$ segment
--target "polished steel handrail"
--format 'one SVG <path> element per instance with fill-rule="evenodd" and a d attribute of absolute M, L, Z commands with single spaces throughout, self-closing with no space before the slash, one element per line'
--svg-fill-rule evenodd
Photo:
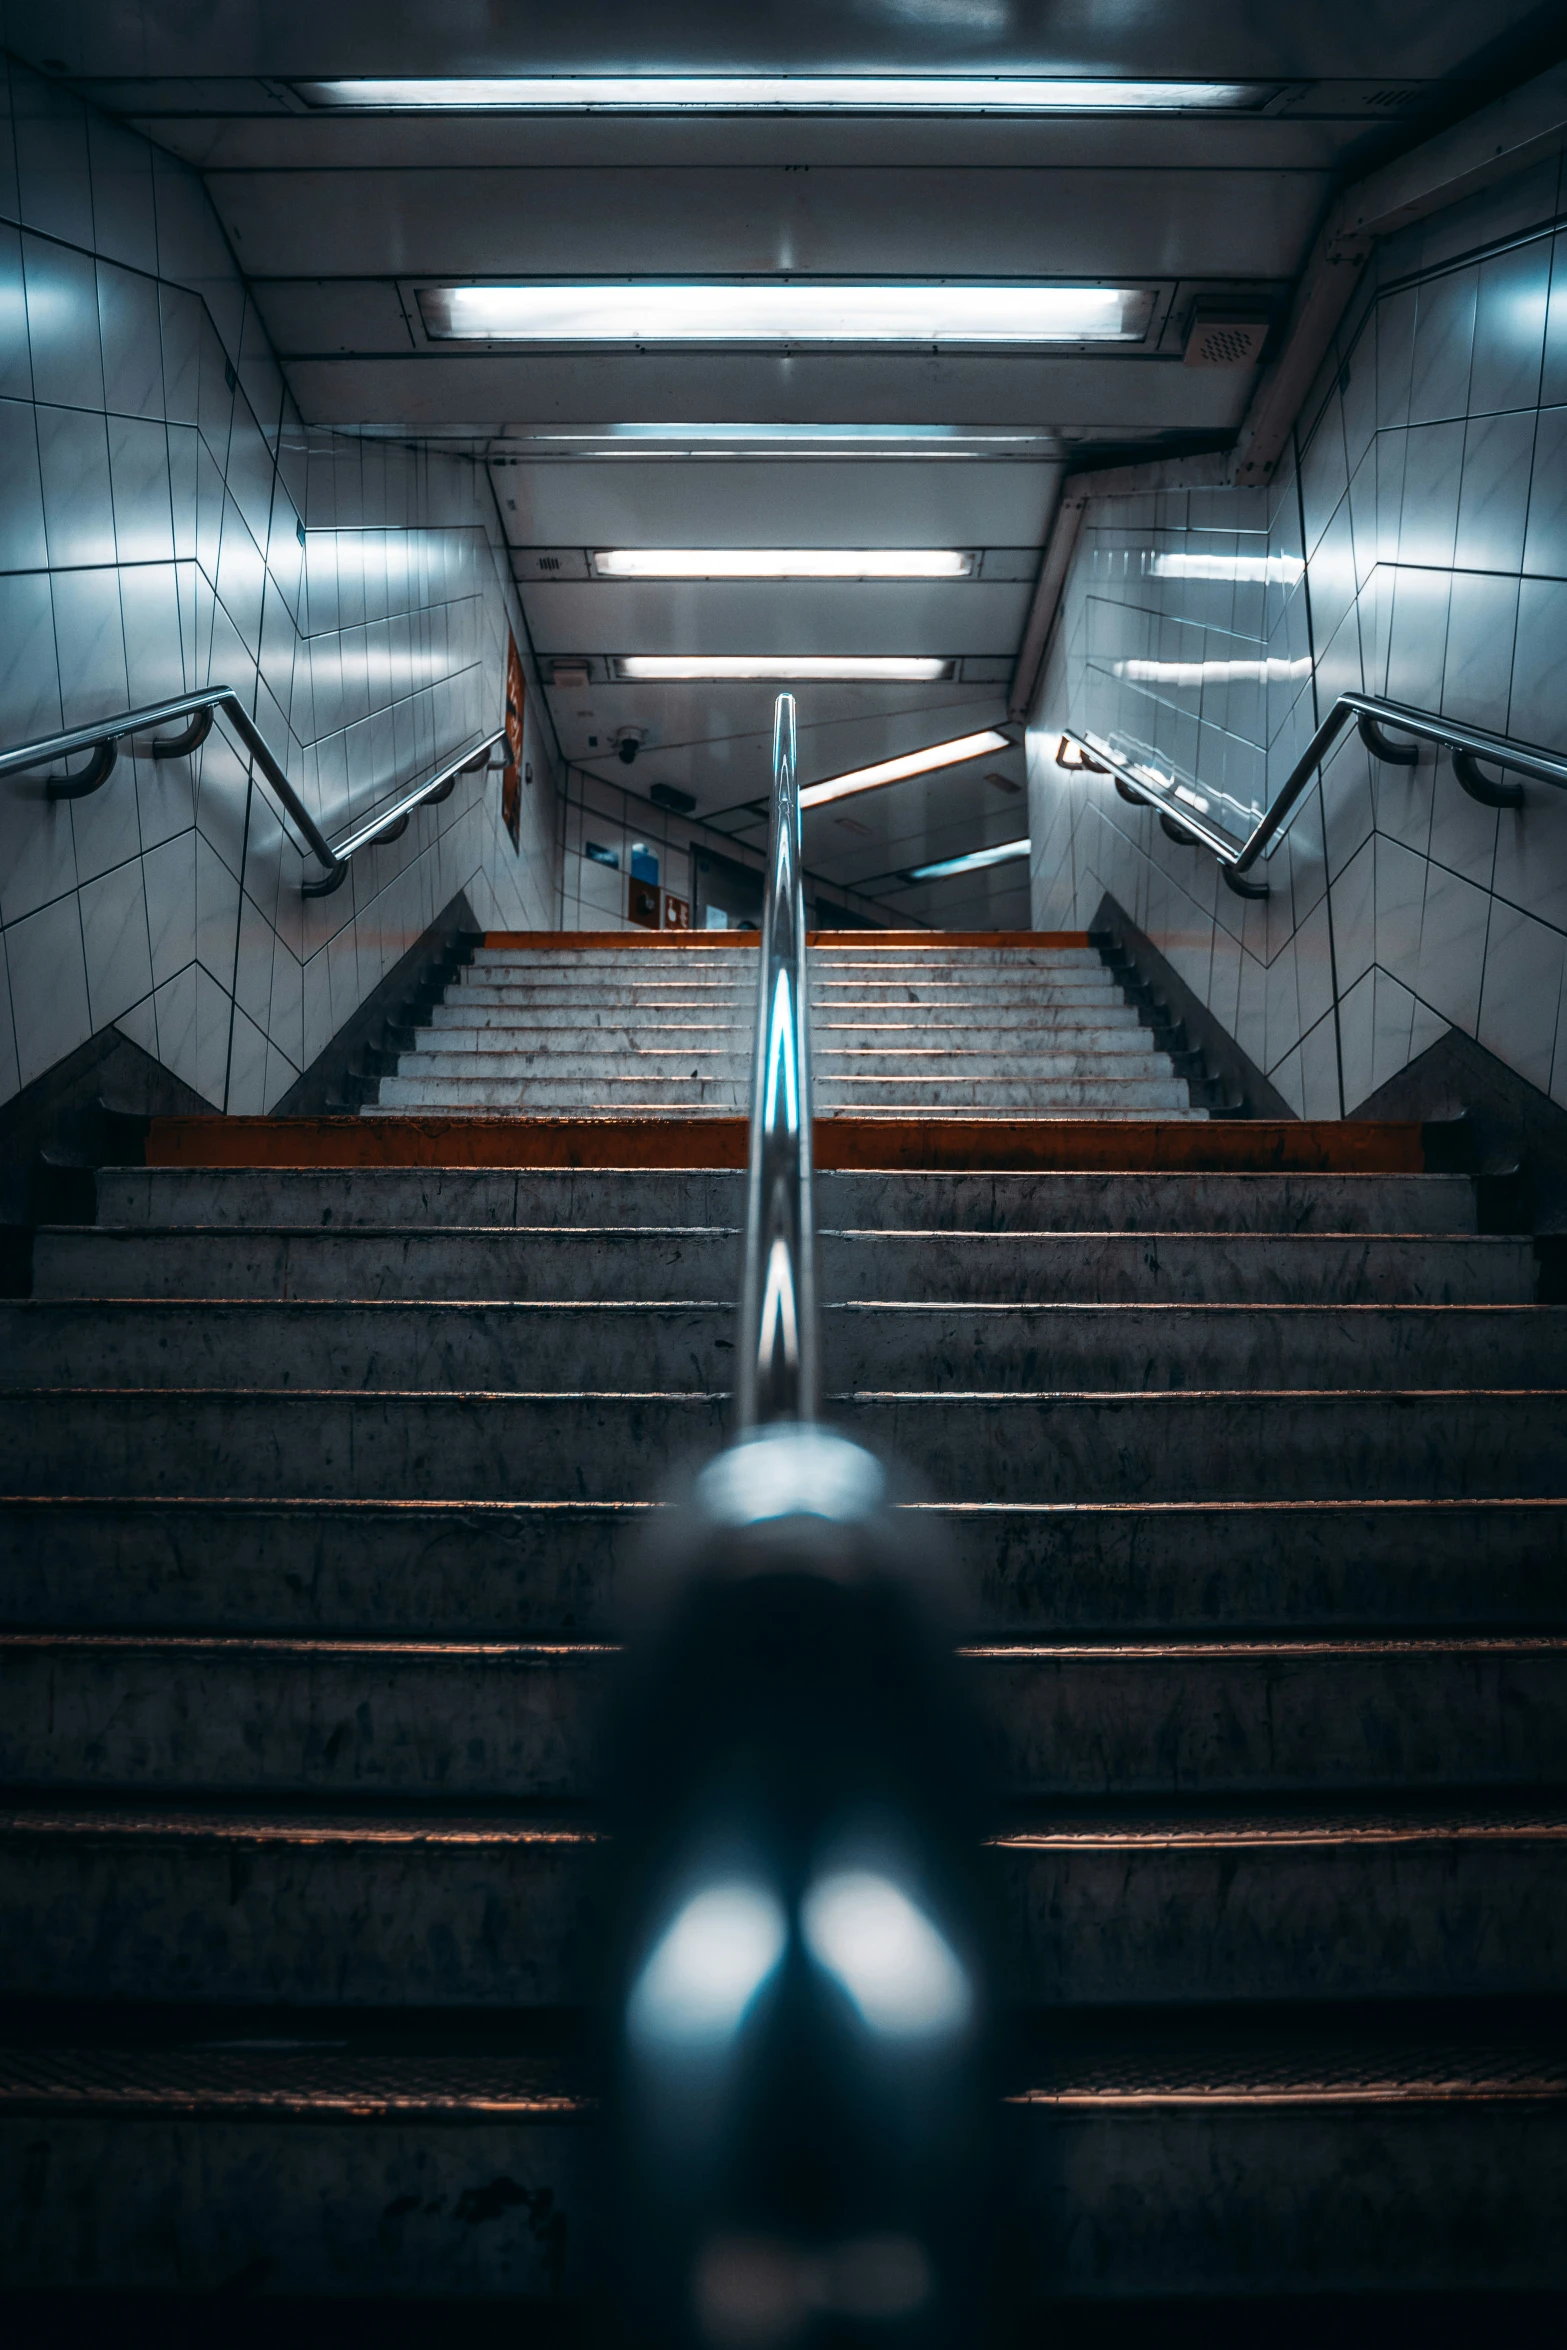
<path fill-rule="evenodd" d="M 305 805 L 233 687 L 218 685 L 35 740 L 0 754 L 0 774 L 23 772 L 87 749 L 94 754 L 84 769 L 45 778 L 46 795 L 53 799 L 81 799 L 102 788 L 114 770 L 121 740 L 150 733 L 182 716 L 190 722 L 177 736 L 154 739 L 149 747 L 155 760 L 192 754 L 205 739 L 217 714 L 232 728 L 304 843 L 303 853 L 313 856 L 325 868 L 321 877 L 301 883 L 303 896 L 324 896 L 342 885 L 352 856 L 376 841 L 398 838 L 418 805 L 446 799 L 461 772 L 483 764 L 506 731 L 500 728 L 459 753 L 388 808 L 331 844 Z"/>
<path fill-rule="evenodd" d="M 1243 842 L 1208 823 L 1180 798 L 1177 787 L 1122 759 L 1100 738 L 1067 727 L 1061 745 L 1074 744 L 1088 767 L 1111 775 L 1122 798 L 1157 808 L 1166 831 L 1209 849 L 1218 860 L 1224 880 L 1239 896 L 1261 898 L 1270 894 L 1268 881 L 1249 877 L 1253 864 L 1277 845 L 1319 766 L 1352 718 L 1371 756 L 1390 764 L 1413 766 L 1418 755 L 1414 741 L 1389 741 L 1386 729 L 1449 749 L 1457 782 L 1472 797 L 1488 807 L 1520 807 L 1525 799 L 1521 785 L 1491 779 L 1480 772 L 1479 761 L 1567 790 L 1567 758 L 1437 714 L 1352 690 L 1339 695 L 1269 807 Z"/>
<path fill-rule="evenodd" d="M 775 703 L 773 775 L 765 900 L 761 935 L 752 1091 L 738 1393 L 740 1427 L 815 1419 L 820 1405 L 812 1200 L 811 1104 L 805 910 L 801 865 L 795 698 L 785 693 Z"/>

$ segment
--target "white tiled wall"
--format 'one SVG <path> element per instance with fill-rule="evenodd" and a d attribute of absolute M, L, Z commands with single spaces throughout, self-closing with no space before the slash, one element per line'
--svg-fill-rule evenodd
<path fill-rule="evenodd" d="M 0 748 L 213 682 L 232 684 L 329 837 L 502 720 L 506 628 L 517 620 L 484 469 L 462 459 L 302 426 L 196 175 L 142 140 L 0 58 Z M 364 854 L 332 897 L 303 900 L 298 883 L 318 869 L 291 844 L 273 805 L 221 731 L 191 758 L 157 763 L 129 752 L 101 793 L 74 803 L 48 801 L 38 775 L 0 778 L 0 1100 L 114 1024 L 218 1106 L 238 1112 L 270 1107 L 459 889 L 486 924 L 549 928 L 556 920 L 555 788 L 540 728 L 529 726 L 520 854 L 500 824 L 498 773 L 463 778 L 449 801 L 416 813 L 400 840 Z"/>
<path fill-rule="evenodd" d="M 1033 921 L 1049 928 L 1086 923 L 1108 889 L 1299 1112 L 1320 1117 L 1348 1114 L 1452 1025 L 1567 1106 L 1567 793 L 1532 784 L 1518 814 L 1478 806 L 1429 749 L 1413 769 L 1376 764 L 1349 734 L 1266 868 L 1272 896 L 1249 905 L 1224 888 L 1208 855 L 1171 842 L 1103 779 L 1060 771 L 1053 756 L 1063 722 L 1115 739 L 1206 799 L 1218 820 L 1241 832 L 1277 789 L 1338 692 L 1351 687 L 1453 715 L 1558 752 L 1567 750 L 1567 243 L 1564 168 L 1556 161 L 1386 242 L 1300 418 L 1288 475 L 1267 492 L 1214 489 L 1091 504 L 1029 736 Z"/>

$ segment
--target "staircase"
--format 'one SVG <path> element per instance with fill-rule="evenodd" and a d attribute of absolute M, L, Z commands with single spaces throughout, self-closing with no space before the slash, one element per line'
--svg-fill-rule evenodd
<path fill-rule="evenodd" d="M 0 1711 L 0 2265 L 7 2291 L 578 2299 L 593 2273 L 591 2011 L 602 1947 L 594 1793 L 619 1560 L 669 1471 L 722 1438 L 744 1176 L 715 1160 L 745 1051 L 715 1038 L 677 1076 L 628 1079 L 641 1120 L 600 1138 L 642 1164 L 540 1167 L 568 1113 L 620 1108 L 616 1077 L 664 1024 L 750 1021 L 745 951 L 661 947 L 594 964 L 501 946 L 450 992 L 437 1033 L 551 1042 L 421 1048 L 366 1120 L 154 1123 L 145 1164 L 100 1172 L 96 1222 L 37 1234 L 31 1299 L 2 1307 Z M 856 942 L 816 956 L 817 1055 L 840 1167 L 818 1178 L 830 1416 L 920 1470 L 967 1577 L 970 1662 L 992 1742 L 995 1876 L 1018 2021 L 1009 2081 L 1024 2291 L 1058 2313 L 1231 2303 L 1238 2335 L 1293 2295 L 1363 2295 L 1367 2336 L 1397 2294 L 1567 2290 L 1567 1585 L 1567 1309 L 1539 1304 L 1532 1242 L 1478 1231 L 1472 1181 L 1423 1169 L 1419 1129 L 1203 1122 L 1177 1079 L 1130 1072 L 1139 1038 L 1087 961 L 935 946 L 930 964 Z M 1016 1018 L 1023 1078 L 881 1066 L 942 1013 L 978 1061 Z M 905 1125 L 919 1103 L 964 1112 L 968 1166 L 910 1165 Z M 1019 1121 L 997 1091 L 1070 1087 L 1073 1122 Z M 519 1092 L 557 1118 L 490 1116 Z"/>
<path fill-rule="evenodd" d="M 812 970 L 815 1098 L 819 1112 L 906 1116 L 953 1110 L 971 1116 L 1203 1117 L 1167 1052 L 1158 1049 L 1097 951 L 1081 937 L 975 945 L 926 933 L 879 944 L 834 934 L 814 952 Z M 682 940 L 678 945 L 586 936 L 579 945 L 492 937 L 479 946 L 380 1086 L 377 1110 L 613 1114 L 630 1110 L 683 1118 L 743 1113 L 748 1105 L 756 975 L 756 947 Z"/>

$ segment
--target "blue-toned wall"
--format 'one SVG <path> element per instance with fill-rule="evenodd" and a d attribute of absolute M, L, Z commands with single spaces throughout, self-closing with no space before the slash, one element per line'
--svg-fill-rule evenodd
<path fill-rule="evenodd" d="M 501 721 L 507 625 L 522 635 L 483 465 L 375 439 L 305 430 L 198 179 L 186 166 L 0 58 L 0 748 L 211 682 L 233 684 L 329 836 Z M 115 1025 L 220 1108 L 269 1108 L 459 890 L 487 925 L 552 928 L 559 917 L 556 796 L 544 731 L 530 722 L 520 852 L 500 823 L 498 773 L 463 778 L 449 801 L 417 813 L 402 838 L 363 855 L 334 896 L 305 901 L 298 883 L 317 869 L 300 855 L 219 727 L 188 761 L 129 756 L 96 797 L 50 803 L 37 777 L 0 777 L 0 1100 L 96 1033 Z"/>
<path fill-rule="evenodd" d="M 1430 750 L 1413 770 L 1374 764 L 1353 735 L 1340 746 L 1267 869 L 1272 896 L 1250 906 L 1223 887 L 1210 856 L 1174 843 L 1102 779 L 1060 771 L 1053 755 L 1064 722 L 1147 754 L 1237 831 L 1268 803 L 1337 693 L 1350 686 L 1453 715 L 1558 751 L 1567 750 L 1567 233 L 1567 177 L 1557 160 L 1383 243 L 1298 422 L 1292 459 L 1269 491 L 1195 490 L 1091 502 L 1029 732 L 1033 921 L 1049 928 L 1085 924 L 1108 890 L 1299 1113 L 1346 1115 L 1451 1027 L 1473 1037 L 1534 1085 L 1567 1106 L 1567 794 L 1531 784 L 1518 814 L 1480 807 Z"/>

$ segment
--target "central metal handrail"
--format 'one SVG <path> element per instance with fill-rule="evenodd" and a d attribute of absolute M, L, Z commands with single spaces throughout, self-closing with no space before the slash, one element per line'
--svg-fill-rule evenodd
<path fill-rule="evenodd" d="M 775 703 L 773 771 L 765 901 L 761 933 L 752 1089 L 738 1392 L 740 1426 L 744 1430 L 779 1421 L 814 1421 L 819 1409 L 819 1380 L 813 1217 L 807 949 L 796 756 L 795 698 L 785 693 Z"/>
<path fill-rule="evenodd" d="M 1370 755 L 1387 763 L 1411 767 L 1418 757 L 1415 740 L 1391 742 L 1385 729 L 1449 749 L 1455 776 L 1467 795 L 1496 809 L 1521 807 L 1524 797 L 1521 785 L 1493 780 L 1480 772 L 1479 761 L 1567 790 L 1567 758 L 1434 713 L 1348 690 L 1338 697 L 1268 808 L 1243 842 L 1209 823 L 1181 797 L 1179 785 L 1121 757 L 1100 738 L 1067 727 L 1060 746 L 1074 745 L 1082 756 L 1075 764 L 1111 775 L 1122 798 L 1158 809 L 1166 833 L 1208 848 L 1218 860 L 1224 880 L 1236 894 L 1256 899 L 1269 895 L 1268 881 L 1248 877 L 1253 864 L 1277 844 L 1324 758 L 1352 719 Z"/>
<path fill-rule="evenodd" d="M 81 799 L 104 787 L 114 769 L 121 740 L 149 734 L 183 716 L 189 722 L 177 736 L 154 738 L 149 747 L 154 760 L 191 755 L 205 740 L 217 715 L 230 726 L 303 842 L 302 853 L 312 855 L 325 868 L 321 877 L 301 883 L 303 896 L 325 896 L 342 885 L 351 857 L 374 842 L 399 837 L 417 806 L 448 798 L 460 773 L 487 763 L 495 744 L 505 739 L 505 728 L 498 729 L 456 755 L 391 805 L 332 844 L 327 840 L 233 687 L 216 685 L 26 743 L 0 755 L 0 775 L 24 772 L 86 750 L 93 756 L 80 771 L 48 776 L 44 786 L 49 799 Z"/>

